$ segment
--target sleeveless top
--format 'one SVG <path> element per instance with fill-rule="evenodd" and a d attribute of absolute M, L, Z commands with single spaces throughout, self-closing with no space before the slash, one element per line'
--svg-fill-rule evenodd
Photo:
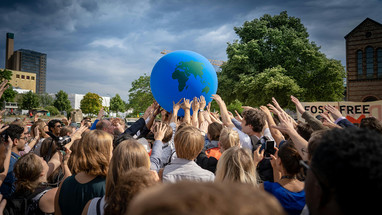
<path fill-rule="evenodd" d="M 77 214 L 81 214 L 84 208 L 88 201 L 96 197 L 101 197 L 105 195 L 105 177 L 98 176 L 92 180 L 87 183 L 81 184 L 75 179 L 75 175 L 74 175 L 67 178 L 62 184 L 60 191 L 58 200 L 61 212 L 63 215 L 68 214 L 68 215 Z"/>
<path fill-rule="evenodd" d="M 89 205 L 87 214 L 90 215 L 104 215 L 104 208 L 106 203 L 105 200 L 105 196 L 101 197 L 103 198 L 99 197 L 95 198 L 91 200 L 90 205 Z M 97 213 L 97 205 L 99 208 L 100 214 Z M 100 203 L 97 202 L 100 201 Z"/>
<path fill-rule="evenodd" d="M 301 214 L 303 207 L 304 209 L 305 203 L 305 191 L 303 190 L 299 192 L 294 192 L 290 191 L 283 187 L 278 183 L 264 181 L 264 189 L 275 196 L 279 201 L 285 210 L 288 214 Z"/>

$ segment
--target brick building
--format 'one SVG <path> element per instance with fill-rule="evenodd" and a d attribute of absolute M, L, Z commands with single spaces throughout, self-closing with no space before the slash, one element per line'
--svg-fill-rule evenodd
<path fill-rule="evenodd" d="M 382 24 L 375 21 L 367 17 L 366 19 L 345 36 L 346 44 L 346 57 L 347 79 L 347 100 L 351 101 L 361 102 L 380 100 L 382 99 Z"/>

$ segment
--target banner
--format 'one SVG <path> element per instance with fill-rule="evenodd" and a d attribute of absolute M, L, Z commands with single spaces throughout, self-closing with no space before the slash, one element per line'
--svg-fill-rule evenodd
<path fill-rule="evenodd" d="M 342 114 L 345 117 L 352 123 L 360 123 L 361 120 L 366 117 L 372 116 L 376 118 L 382 122 L 382 100 L 371 102 L 344 102 L 346 101 L 338 102 L 301 102 L 301 103 L 305 110 L 316 116 L 326 111 L 324 107 L 329 104 L 337 108 Z M 304 121 L 301 116 L 301 114 L 297 111 L 298 120 Z"/>

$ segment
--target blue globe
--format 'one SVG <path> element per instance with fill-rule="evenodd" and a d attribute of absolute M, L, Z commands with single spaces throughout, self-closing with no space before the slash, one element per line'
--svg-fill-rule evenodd
<path fill-rule="evenodd" d="M 215 69 L 207 59 L 201 55 L 191 51 L 182 50 L 176 51 L 167 54 L 157 61 L 153 69 L 151 75 L 150 84 L 152 93 L 156 101 L 167 111 L 171 112 L 173 107 L 173 102 L 177 103 L 182 98 L 190 99 L 191 100 L 195 97 L 199 98 L 202 94 L 205 97 L 207 104 L 212 100 L 211 95 L 216 93 L 218 83 Z M 184 112 L 181 108 L 178 113 L 179 116 L 183 116 Z"/>

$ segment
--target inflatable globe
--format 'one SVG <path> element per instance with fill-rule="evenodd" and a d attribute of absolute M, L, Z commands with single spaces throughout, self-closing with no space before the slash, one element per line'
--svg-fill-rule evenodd
<path fill-rule="evenodd" d="M 153 69 L 151 75 L 150 84 L 152 93 L 156 101 L 167 111 L 172 112 L 173 102 L 177 103 L 182 98 L 190 99 L 191 100 L 195 97 L 199 98 L 202 94 L 205 97 L 207 104 L 212 100 L 211 95 L 216 93 L 217 89 L 217 76 L 214 68 L 208 60 L 200 54 L 190 51 L 180 50 L 182 51 L 175 51 L 167 54 L 157 61 Z M 184 112 L 181 108 L 178 113 L 179 116 L 183 116 Z"/>

